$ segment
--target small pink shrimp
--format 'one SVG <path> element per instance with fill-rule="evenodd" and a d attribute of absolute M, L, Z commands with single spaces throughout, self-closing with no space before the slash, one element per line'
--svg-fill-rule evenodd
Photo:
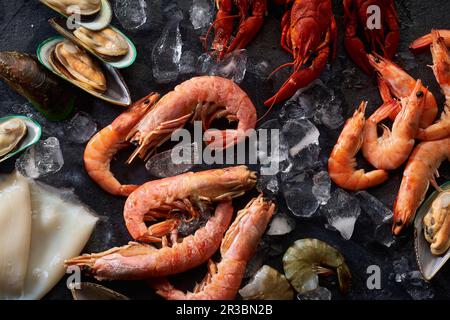
<path fill-rule="evenodd" d="M 435 180 L 435 176 L 440 165 L 446 159 L 450 160 L 450 138 L 438 140 L 423 142 L 417 145 L 411 155 L 404 171 L 400 189 L 394 207 L 394 222 L 392 230 L 395 235 L 399 234 L 403 228 L 411 222 L 415 215 L 416 211 L 424 199 L 430 183 L 436 188 L 439 189 Z"/>
<path fill-rule="evenodd" d="M 356 161 L 355 157 L 362 145 L 364 135 L 365 119 L 364 115 L 367 103 L 362 102 L 351 118 L 348 119 L 328 160 L 328 169 L 330 177 L 337 185 L 343 188 L 351 190 L 360 190 L 372 187 L 382 183 L 387 180 L 389 174 L 384 170 L 374 170 L 370 172 L 365 172 L 364 169 L 356 170 Z"/>
<path fill-rule="evenodd" d="M 414 88 L 417 81 L 402 69 L 391 61 L 375 53 L 373 54 L 368 54 L 369 61 L 378 74 L 378 81 L 380 93 L 385 103 L 393 98 L 400 99 L 410 96 L 411 92 Z M 435 119 L 438 112 L 437 104 L 433 94 L 424 87 L 420 89 L 427 94 L 425 96 L 424 108 L 422 112 L 419 124 L 420 128 L 425 128 L 432 124 Z M 391 115 L 391 119 L 394 120 L 401 108 L 397 108 Z"/>
<path fill-rule="evenodd" d="M 422 85 L 420 80 L 418 80 L 413 90 L 408 98 L 402 99 L 402 107 L 400 112 L 395 119 L 392 128 L 392 133 L 388 127 L 382 125 L 383 131 L 383 135 L 378 138 L 377 124 L 389 116 L 393 109 L 397 108 L 398 102 L 394 100 L 386 103 L 370 116 L 365 125 L 364 140 L 362 148 L 364 157 L 375 167 L 379 169 L 392 170 L 397 168 L 407 160 L 415 144 L 415 137 L 419 128 L 419 121 L 423 107 L 425 94 L 422 90 Z"/>
<path fill-rule="evenodd" d="M 132 128 L 139 122 L 142 117 L 154 104 L 158 98 L 158 94 L 152 93 L 133 104 L 130 108 L 126 110 L 114 120 L 111 124 L 104 128 L 92 137 L 85 148 L 84 157 L 84 163 L 85 169 L 90 177 L 104 190 L 114 195 L 127 196 L 139 186 L 134 185 L 123 185 L 115 178 L 110 170 L 110 164 L 113 157 L 119 150 L 129 145 L 126 141 L 126 138 Z"/>
<path fill-rule="evenodd" d="M 432 32 L 432 38 L 431 51 L 433 60 L 433 64 L 432 68 L 436 79 L 440 86 L 445 96 L 445 106 L 440 118 L 437 122 L 424 129 L 419 130 L 417 138 L 425 141 L 442 139 L 450 136 L 450 53 L 438 31 L 434 30 Z"/>
<path fill-rule="evenodd" d="M 419 53 L 426 50 L 432 43 L 433 39 L 432 33 L 429 33 L 415 40 L 411 43 L 409 47 L 411 51 L 415 53 Z M 448 47 L 450 47 L 450 30 L 442 29 L 438 30 L 435 30 L 442 36 L 443 40 L 443 43 Z"/>

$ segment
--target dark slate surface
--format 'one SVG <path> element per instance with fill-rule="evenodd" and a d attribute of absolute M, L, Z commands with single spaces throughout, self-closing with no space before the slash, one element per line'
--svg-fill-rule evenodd
<path fill-rule="evenodd" d="M 368 244 L 364 239 L 364 225 L 362 221 L 357 222 L 354 235 L 350 241 L 343 240 L 339 234 L 324 228 L 324 220 L 317 218 L 312 220 L 298 220 L 296 231 L 279 239 L 284 251 L 294 240 L 305 237 L 315 237 L 326 241 L 336 247 L 344 254 L 353 273 L 353 289 L 347 297 L 341 296 L 335 286 L 329 285 L 335 299 L 410 299 L 408 293 L 389 276 L 393 273 L 392 262 L 402 257 L 406 257 L 415 270 L 412 230 L 408 230 L 388 249 L 376 244 Z M 44 138 L 50 135 L 57 136 L 61 141 L 65 164 L 61 171 L 42 180 L 54 186 L 62 188 L 73 188 L 79 198 L 103 217 L 84 252 L 98 251 L 126 243 L 129 239 L 122 217 L 123 199 L 107 195 L 92 182 L 83 169 L 82 158 L 84 146 L 67 141 L 58 129 L 62 124 L 45 124 Z M 431 58 L 427 53 L 412 59 L 407 50 L 408 43 L 433 28 L 449 28 L 448 15 L 450 4 L 447 0 L 420 1 L 416 0 L 396 0 L 401 22 L 401 41 L 397 61 L 406 68 L 413 62 L 413 67 L 409 72 L 415 77 L 419 77 L 432 88 L 441 106 L 443 100 L 430 68 Z M 34 53 L 39 43 L 56 34 L 46 21 L 56 14 L 35 0 L 22 0 L 12 1 L 0 0 L 0 50 L 15 50 Z M 167 92 L 177 83 L 189 77 L 180 77 L 176 82 L 165 85 L 157 85 L 152 76 L 151 49 L 161 30 L 161 25 L 154 27 L 146 26 L 138 32 L 126 32 L 136 44 L 139 54 L 135 65 L 122 71 L 130 89 L 134 101 L 150 91 Z M 249 63 L 262 58 L 269 60 L 272 68 L 291 59 L 279 46 L 280 29 L 279 22 L 284 9 L 270 5 L 269 14 L 260 33 L 248 48 Z M 342 92 L 344 98 L 345 116 L 351 114 L 357 104 L 363 99 L 369 101 L 369 112 L 373 111 L 380 102 L 375 81 L 356 69 L 355 74 L 342 85 L 332 88 Z M 122 109 L 94 99 L 78 90 L 77 109 L 87 112 L 96 120 L 100 129 L 110 123 Z M 241 85 L 257 106 L 259 115 L 263 114 L 262 100 L 274 92 L 273 83 L 261 81 L 251 73 L 247 73 L 246 77 Z M 201 46 L 188 18 L 189 1 L 177 0 L 185 16 L 181 28 L 185 48 L 201 54 Z M 113 169 L 122 180 L 139 182 L 154 179 L 146 173 L 141 162 L 126 169 L 121 164 L 126 156 L 122 156 L 113 164 Z M 134 298 L 153 298 L 152 291 L 142 282 L 110 282 L 108 286 Z M 0 116 L 16 112 L 19 104 L 25 104 L 25 99 L 12 92 L 4 83 L 0 83 Z M 370 191 L 391 208 L 401 179 L 401 170 L 393 173 L 388 183 Z M 340 31 L 339 56 L 332 68 L 337 76 L 340 69 L 353 67 L 342 49 L 342 1 L 333 1 Z M 433 280 L 431 285 L 435 298 L 449 298 L 450 269 L 447 265 Z M 382 289 L 370 291 L 366 286 L 366 267 L 373 264 L 379 265 L 382 272 Z M 326 158 L 339 132 L 321 129 L 322 153 Z M 46 297 L 46 299 L 72 299 L 63 279 Z M 1 166 L 1 172 L 10 172 L 14 166 L 14 158 Z M 271 265 L 281 268 L 281 256 L 275 256 L 266 261 Z M 278 198 L 281 211 L 286 211 L 284 201 Z M 205 269 L 201 268 L 190 273 L 199 276 Z M 270 117 L 276 117 L 280 107 L 275 107 Z M 181 283 L 192 276 L 180 275 Z M 236 201 L 236 206 L 242 205 L 246 200 Z M 444 164 L 444 171 L 448 172 L 448 164 Z"/>

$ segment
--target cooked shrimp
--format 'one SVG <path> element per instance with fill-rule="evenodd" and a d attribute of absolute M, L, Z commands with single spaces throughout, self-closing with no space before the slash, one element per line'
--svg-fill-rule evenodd
<path fill-rule="evenodd" d="M 297 292 L 302 293 L 311 290 L 310 286 L 311 278 L 317 277 L 317 275 L 324 275 L 337 274 L 337 277 L 341 291 L 344 293 L 348 292 L 351 285 L 351 273 L 343 255 L 336 249 L 327 243 L 317 239 L 310 238 L 306 238 L 295 241 L 293 245 L 289 247 L 283 257 L 283 264 L 286 277 Z"/>
<path fill-rule="evenodd" d="M 417 53 L 425 50 L 431 45 L 433 40 L 432 33 L 429 33 L 417 39 L 411 43 L 409 47 L 411 51 Z M 450 47 L 450 30 L 442 29 L 438 30 L 435 30 L 440 34 L 443 39 L 444 44 L 448 47 Z"/>
<path fill-rule="evenodd" d="M 445 139 L 423 142 L 417 145 L 412 153 L 404 171 L 400 189 L 394 207 L 394 218 L 393 233 L 398 235 L 404 227 L 410 223 L 415 215 L 416 211 L 424 199 L 430 183 L 432 183 L 435 188 L 439 189 L 435 180 L 435 176 L 440 165 L 446 159 L 450 160 L 450 138 Z"/>
<path fill-rule="evenodd" d="M 115 178 L 110 170 L 110 164 L 113 156 L 121 149 L 127 146 L 126 137 L 129 132 L 156 101 L 158 99 L 158 95 L 154 93 L 150 93 L 149 95 L 136 102 L 127 110 L 120 115 L 109 125 L 100 131 L 91 138 L 86 147 L 84 154 L 84 166 L 89 176 L 104 190 L 114 195 L 127 196 L 139 186 L 134 185 L 123 185 Z"/>
<path fill-rule="evenodd" d="M 450 53 L 445 44 L 443 39 L 436 30 L 432 30 L 432 36 L 433 42 L 431 46 L 431 51 L 433 59 L 433 64 L 432 68 L 436 79 L 440 86 L 443 93 L 444 93 L 446 102 L 445 103 L 444 110 L 441 115 L 440 120 L 425 129 L 419 130 L 417 138 L 425 141 L 442 139 L 450 136 Z"/>
<path fill-rule="evenodd" d="M 138 155 L 142 158 L 148 157 L 154 149 L 168 139 L 173 131 L 184 126 L 190 120 L 201 120 L 204 128 L 207 141 L 212 148 L 226 148 L 243 140 L 248 134 L 247 130 L 255 128 L 256 122 L 256 109 L 248 96 L 239 86 L 229 79 L 213 76 L 195 77 L 176 86 L 174 90 L 162 97 L 152 110 L 133 128 L 128 136 L 129 140 L 139 145 L 128 161 L 130 162 Z M 237 128 L 216 132 L 212 130 L 208 130 L 213 120 L 224 117 L 231 121 L 238 121 Z"/>
<path fill-rule="evenodd" d="M 415 137 L 418 131 L 420 118 L 423 107 L 425 94 L 422 90 L 421 80 L 418 80 L 413 90 L 408 98 L 402 99 L 402 107 L 400 112 L 395 119 L 392 128 L 392 133 L 387 126 L 382 125 L 383 133 L 382 137 L 378 137 L 377 128 L 377 124 L 389 116 L 393 109 L 397 107 L 398 102 L 392 100 L 379 108 L 366 122 L 362 149 L 364 157 L 375 167 L 379 169 L 392 170 L 397 168 L 406 161 L 414 146 L 415 142 Z"/>
<path fill-rule="evenodd" d="M 201 283 L 197 285 L 193 292 L 183 292 L 173 287 L 165 278 L 152 281 L 151 285 L 155 288 L 157 293 L 167 299 L 176 300 L 225 300 L 234 299 L 240 287 L 247 263 L 253 254 L 272 216 L 275 209 L 275 205 L 269 201 L 265 201 L 261 195 L 252 200 L 243 210 L 239 211 L 235 220 L 227 232 L 222 242 L 221 249 L 221 261 L 216 265 L 210 262 L 209 269 L 209 273 Z"/>
<path fill-rule="evenodd" d="M 410 96 L 411 92 L 414 88 L 417 81 L 413 78 L 402 69 L 391 61 L 375 53 L 373 54 L 368 54 L 369 61 L 378 74 L 378 78 L 380 93 L 385 103 L 393 98 L 401 99 Z M 426 92 L 424 106 L 419 124 L 420 128 L 425 128 L 432 124 L 437 115 L 438 109 L 436 101 L 432 93 L 422 86 L 421 91 Z M 391 115 L 391 119 L 394 120 L 401 108 L 397 108 Z"/>
<path fill-rule="evenodd" d="M 363 140 L 365 119 L 364 115 L 367 102 L 362 102 L 351 118 L 348 119 L 328 160 L 328 167 L 330 178 L 340 187 L 351 190 L 359 190 L 372 187 L 382 183 L 387 180 L 388 176 L 387 172 L 383 170 L 375 170 L 366 173 L 363 169 L 356 170 L 356 161 L 355 157 L 361 147 Z"/>
<path fill-rule="evenodd" d="M 87 254 L 65 261 L 66 267 L 76 265 L 88 270 L 99 280 L 127 280 L 146 279 L 150 277 L 159 277 L 179 273 L 193 268 L 205 262 L 216 252 L 219 247 L 225 232 L 230 224 L 233 214 L 233 208 L 230 201 L 218 203 L 215 211 L 215 215 L 209 219 L 205 226 L 197 230 L 194 235 L 187 236 L 180 242 L 174 242 L 171 247 L 167 246 L 159 249 L 150 245 L 140 244 L 135 242 L 131 242 L 127 245 L 111 249 L 101 253 Z"/>
<path fill-rule="evenodd" d="M 148 182 L 141 186 L 128 197 L 124 209 L 124 216 L 127 228 L 130 234 L 135 240 L 147 242 L 161 241 L 161 237 L 176 229 L 177 224 L 176 214 L 186 213 L 195 219 L 198 209 L 211 203 L 215 203 L 243 195 L 247 191 L 254 187 L 257 175 L 245 166 L 239 166 L 220 169 L 207 170 L 195 173 L 190 172 L 176 176 Z M 145 222 L 157 220 L 159 218 L 170 218 L 148 228 Z"/>

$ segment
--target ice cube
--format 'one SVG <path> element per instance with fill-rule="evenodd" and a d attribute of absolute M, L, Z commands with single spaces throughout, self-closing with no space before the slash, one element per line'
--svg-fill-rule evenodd
<path fill-rule="evenodd" d="M 338 128 L 343 124 L 344 120 L 342 113 L 342 99 L 331 89 L 324 85 L 322 81 L 317 79 L 306 87 L 298 90 L 291 99 L 286 102 L 280 113 L 280 118 L 284 121 L 293 120 L 312 119 L 316 124 L 323 125 L 328 128 L 333 130 Z"/>
<path fill-rule="evenodd" d="M 331 197 L 330 193 L 331 185 L 331 181 L 327 171 L 320 171 L 313 176 L 313 184 L 312 191 L 313 195 L 317 198 L 320 204 L 321 205 L 325 205 Z"/>
<path fill-rule="evenodd" d="M 49 137 L 47 140 L 40 141 L 28 149 L 16 160 L 15 167 L 23 175 L 34 179 L 58 172 L 64 164 L 64 161 L 60 146 L 59 140 L 55 137 Z"/>
<path fill-rule="evenodd" d="M 323 287 L 319 287 L 315 289 L 304 293 L 300 293 L 297 295 L 297 299 L 300 300 L 331 300 L 331 296 L 332 297 L 331 293 L 327 288 Z"/>
<path fill-rule="evenodd" d="M 342 126 L 344 122 L 344 119 L 342 115 L 342 102 L 339 98 L 333 97 L 324 105 L 322 107 L 318 108 L 316 113 L 314 116 L 315 122 L 323 125 L 329 129 L 335 130 Z"/>
<path fill-rule="evenodd" d="M 179 64 L 179 73 L 182 74 L 191 74 L 195 73 L 196 56 L 194 52 L 190 51 L 184 51 L 181 56 Z"/>
<path fill-rule="evenodd" d="M 271 222 L 268 231 L 265 233 L 270 236 L 275 236 L 284 235 L 289 233 L 293 230 L 295 229 L 295 220 L 289 217 L 284 214 L 279 213 L 274 216 L 274 217 Z"/>
<path fill-rule="evenodd" d="M 289 147 L 289 153 L 290 157 L 294 157 L 299 154 L 302 150 L 312 144 L 319 145 L 319 131 L 307 118 L 302 120 L 293 120 L 287 121 L 283 127 L 281 132 L 284 137 L 286 142 Z"/>
<path fill-rule="evenodd" d="M 342 87 L 349 89 L 359 89 L 364 88 L 364 85 L 361 80 L 361 77 L 359 76 L 359 72 L 356 67 L 348 67 L 343 70 L 342 71 L 343 78 Z"/>
<path fill-rule="evenodd" d="M 266 60 L 262 59 L 255 62 L 249 63 L 247 68 L 249 72 L 255 75 L 260 79 L 264 80 L 267 79 L 271 72 L 271 68 L 270 63 Z"/>
<path fill-rule="evenodd" d="M 391 229 L 393 218 L 393 212 L 388 208 L 380 201 L 375 197 L 366 191 L 361 191 L 355 194 L 360 201 L 359 201 L 361 208 L 370 218 L 374 225 L 373 232 L 373 239 L 389 248 L 395 241 L 391 231 Z"/>
<path fill-rule="evenodd" d="M 265 180 L 261 182 L 262 187 L 266 185 L 265 181 L 269 182 L 270 177 L 262 177 L 265 176 L 275 176 L 282 168 L 282 163 L 286 162 L 288 158 L 288 149 L 286 144 L 283 139 L 283 137 L 280 133 L 280 123 L 275 119 L 266 122 L 261 125 L 258 130 L 257 152 L 258 160 L 261 165 L 261 178 Z M 271 186 L 275 186 L 275 182 L 273 181 Z"/>
<path fill-rule="evenodd" d="M 247 53 L 246 49 L 238 49 L 226 55 L 221 61 L 217 62 L 211 57 L 209 53 L 205 53 L 200 56 L 197 61 L 197 71 L 199 74 L 203 74 L 219 76 L 227 78 L 232 80 L 237 83 L 240 83 L 244 79 L 246 71 L 247 57 Z"/>
<path fill-rule="evenodd" d="M 394 280 L 404 288 L 406 292 L 410 295 L 412 299 L 417 300 L 421 300 L 432 299 L 434 296 L 434 291 L 429 282 L 425 281 L 421 275 L 420 271 L 416 270 L 411 270 L 411 267 L 407 258 L 403 257 L 399 259 L 393 261 Z"/>
<path fill-rule="evenodd" d="M 146 0 L 114 0 L 114 11 L 115 15 L 124 29 L 131 30 L 139 29 L 142 26 L 147 22 L 147 4 Z"/>
<path fill-rule="evenodd" d="M 313 176 L 311 172 L 302 172 L 290 178 L 283 182 L 283 194 L 287 205 L 293 214 L 299 217 L 309 218 L 316 212 L 319 207 L 320 203 L 317 197 L 313 194 L 312 190 L 313 186 Z"/>
<path fill-rule="evenodd" d="M 361 210 L 358 199 L 343 190 L 339 188 L 332 193 L 330 198 L 326 205 L 321 208 L 321 212 L 326 218 L 330 226 L 340 232 L 341 235 L 344 239 L 349 240 L 353 234 L 355 223 L 360 214 Z"/>
<path fill-rule="evenodd" d="M 161 178 L 178 175 L 182 173 L 186 172 L 193 168 L 198 158 L 198 148 L 196 143 L 188 145 L 176 146 L 176 148 L 162 152 L 153 156 L 147 161 L 146 166 L 147 171 L 152 175 L 156 177 Z"/>
<path fill-rule="evenodd" d="M 395 278 L 397 282 L 401 282 L 402 281 L 397 281 L 399 279 L 405 278 L 406 277 L 406 273 L 409 272 L 409 263 L 407 258 L 405 257 L 401 257 L 401 258 L 392 262 L 393 268 L 393 270 L 396 276 Z"/>
<path fill-rule="evenodd" d="M 169 21 L 164 28 L 160 37 L 156 42 L 153 48 L 152 54 L 153 66 L 153 75 L 157 83 L 168 83 L 177 79 L 179 72 L 180 62 L 182 50 L 182 40 L 179 25 L 181 20 L 183 19 L 183 15 L 181 11 L 175 11 L 171 16 Z"/>
<path fill-rule="evenodd" d="M 434 291 L 430 283 L 424 280 L 420 271 L 416 270 L 407 273 L 405 279 L 402 284 L 405 289 L 410 296 L 414 300 L 428 300 L 434 298 Z"/>
<path fill-rule="evenodd" d="M 281 110 L 279 116 L 282 121 L 294 120 L 311 119 L 314 115 L 317 110 L 315 108 L 312 99 L 312 95 L 303 92 L 302 89 L 299 89 L 294 96 L 289 99 L 284 105 Z"/>
<path fill-rule="evenodd" d="M 213 11 L 212 4 L 210 0 L 193 0 L 192 5 L 190 9 L 190 19 L 194 29 L 199 29 L 204 28 L 210 25 L 212 21 L 213 15 Z"/>
<path fill-rule="evenodd" d="M 316 80 L 313 84 L 309 86 L 307 90 L 302 95 L 311 95 L 311 100 L 315 111 L 314 116 L 314 122 L 325 126 L 330 129 L 336 129 L 342 125 L 344 121 L 342 114 L 342 99 L 338 96 L 334 90 L 324 85 L 321 80 Z"/>
<path fill-rule="evenodd" d="M 307 119 L 303 119 L 299 120 L 288 120 L 283 126 L 281 132 L 281 149 L 287 149 L 289 154 L 289 165 L 284 168 L 283 175 L 288 178 L 307 169 L 315 167 L 319 164 L 319 160 L 320 148 L 318 139 L 320 134 L 317 128 Z"/>
<path fill-rule="evenodd" d="M 320 147 L 315 144 L 311 144 L 304 148 L 297 154 L 295 158 L 290 158 L 287 166 L 283 169 L 282 178 L 284 180 L 286 179 L 283 177 L 289 177 L 305 170 L 310 169 L 314 169 L 321 166 L 320 165 L 319 157 L 320 153 Z"/>
<path fill-rule="evenodd" d="M 82 144 L 88 141 L 95 134 L 97 130 L 97 126 L 96 122 L 92 119 L 90 115 L 84 112 L 78 112 L 73 118 L 69 120 L 68 124 L 64 128 L 65 134 L 68 140 L 72 142 Z"/>
<path fill-rule="evenodd" d="M 211 55 L 206 52 L 202 54 L 197 58 L 197 62 L 196 69 L 198 74 L 209 74 L 210 70 L 214 67 L 215 61 Z"/>
<path fill-rule="evenodd" d="M 258 191 L 265 193 L 273 194 L 274 195 L 278 193 L 279 189 L 278 179 L 276 175 L 260 175 L 259 179 L 258 179 L 256 187 Z"/>

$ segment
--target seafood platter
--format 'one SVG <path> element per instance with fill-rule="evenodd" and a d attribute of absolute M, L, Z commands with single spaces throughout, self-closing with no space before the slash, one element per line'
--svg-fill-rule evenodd
<path fill-rule="evenodd" d="M 450 61 L 450 3 L 446 0 L 421 1 L 413 0 L 264 0 L 242 1 L 185 0 L 171 1 L 122 0 L 46 0 L 34 1 L 9 1 L 0 24 L 0 197 L 0 299 L 97 300 L 161 299 L 174 300 L 419 300 L 450 299 Z"/>

